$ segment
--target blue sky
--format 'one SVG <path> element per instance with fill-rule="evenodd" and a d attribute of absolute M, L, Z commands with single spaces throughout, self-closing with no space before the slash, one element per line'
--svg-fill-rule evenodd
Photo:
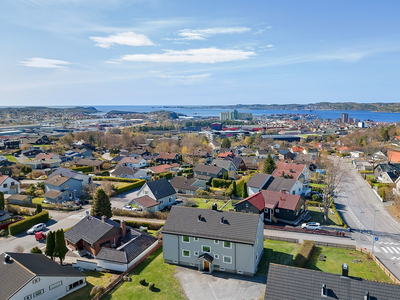
<path fill-rule="evenodd" d="M 399 98 L 400 58 L 400 2 L 396 0 L 379 1 L 371 0 L 358 1 L 338 0 L 211 1 L 141 0 L 1 0 L 0 5 L 0 106 L 33 105 L 181 105 L 248 104 L 258 103 L 269 104 L 331 102 L 397 102 Z"/>

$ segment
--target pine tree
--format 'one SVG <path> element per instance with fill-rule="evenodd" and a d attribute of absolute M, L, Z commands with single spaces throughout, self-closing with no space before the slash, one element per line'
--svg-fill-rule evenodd
<path fill-rule="evenodd" d="M 228 138 L 224 138 L 221 143 L 221 147 L 224 148 L 230 149 L 229 148 L 231 147 L 231 143 L 229 139 Z"/>
<path fill-rule="evenodd" d="M 264 174 L 272 174 L 276 167 L 276 165 L 273 159 L 270 154 L 269 152 L 267 156 L 267 157 L 264 162 L 263 171 Z"/>
<path fill-rule="evenodd" d="M 237 196 L 237 192 L 236 181 L 233 181 L 232 186 L 232 194 L 235 196 Z"/>
<path fill-rule="evenodd" d="M 111 204 L 108 196 L 103 189 L 99 188 L 97 190 L 93 200 L 92 206 L 91 215 L 99 217 L 106 216 L 107 218 L 111 218 L 112 217 Z"/>
<path fill-rule="evenodd" d="M 36 209 L 35 213 L 38 214 L 42 212 L 42 205 L 39 203 L 36 204 Z"/>
<path fill-rule="evenodd" d="M 55 231 L 55 239 L 54 256 L 58 257 L 60 259 L 60 263 L 62 266 L 62 262 L 65 257 L 66 253 L 68 252 L 68 248 L 66 247 L 64 235 L 64 231 L 62 229 Z"/>
<path fill-rule="evenodd" d="M 4 210 L 5 203 L 4 196 L 3 192 L 0 192 L 0 210 Z"/>
<path fill-rule="evenodd" d="M 248 197 L 247 187 L 247 183 L 244 183 L 243 186 L 242 194 L 242 198 L 244 199 Z"/>
<path fill-rule="evenodd" d="M 51 231 L 47 234 L 46 241 L 45 255 L 49 256 L 53 261 L 54 256 L 55 240 L 55 232 Z"/>

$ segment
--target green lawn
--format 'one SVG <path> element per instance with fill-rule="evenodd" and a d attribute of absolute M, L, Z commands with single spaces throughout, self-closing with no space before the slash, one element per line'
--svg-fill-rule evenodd
<path fill-rule="evenodd" d="M 110 277 L 111 277 L 111 273 L 108 273 L 91 271 L 89 272 L 84 272 L 88 277 L 86 278 L 87 284 L 84 288 L 79 289 L 79 290 L 64 297 L 60 300 L 73 300 L 77 299 L 82 300 L 89 300 L 93 298 L 94 297 L 89 295 L 93 287 L 99 285 L 105 287 L 108 285 Z"/>
<path fill-rule="evenodd" d="M 42 204 L 43 200 L 44 202 L 44 197 L 36 197 L 32 199 L 32 203 L 37 204 Z"/>
<path fill-rule="evenodd" d="M 113 184 L 115 188 L 122 188 L 131 184 L 133 183 L 129 182 L 114 182 L 111 184 Z"/>
<path fill-rule="evenodd" d="M 341 268 L 343 263 L 347 263 L 349 267 L 349 275 L 352 276 L 373 280 L 388 282 L 392 282 L 389 278 L 378 266 L 372 259 L 370 259 L 364 254 L 354 250 L 349 250 L 326 247 L 316 247 L 316 248 L 307 268 L 330 273 L 341 274 Z M 325 261 L 320 261 L 319 259 L 320 255 L 326 255 Z M 356 260 L 360 260 L 361 262 L 356 263 Z"/>
<path fill-rule="evenodd" d="M 308 215 L 309 215 L 312 217 L 310 221 L 314 222 L 318 222 L 324 225 L 334 225 L 339 226 L 341 227 L 340 223 L 336 215 L 337 214 L 328 214 L 329 220 L 328 224 L 324 224 L 323 219 L 323 212 L 320 211 L 319 207 L 309 206 L 308 207 L 308 211 L 309 211 Z"/>
<path fill-rule="evenodd" d="M 225 203 L 224 201 L 213 200 L 211 199 L 193 198 L 189 200 L 197 202 L 196 203 L 196 205 L 192 207 L 204 209 L 211 209 L 213 203 L 216 203 L 219 210 Z M 231 202 L 223 208 L 224 211 L 228 211 L 230 207 L 231 208 L 234 208 L 231 206 Z"/>
<path fill-rule="evenodd" d="M 18 160 L 12 155 L 4 155 L 8 161 L 9 160 L 11 162 L 18 163 Z"/>
<path fill-rule="evenodd" d="M 257 274 L 266 276 L 268 273 L 269 263 L 273 263 L 287 265 L 291 265 L 295 255 L 297 254 L 301 246 L 300 244 L 279 241 L 269 240 L 264 240 L 264 251 L 263 256 L 259 264 Z"/>
<path fill-rule="evenodd" d="M 177 278 L 174 277 L 175 265 L 166 264 L 163 260 L 162 247 L 160 247 L 136 268 L 133 271 L 129 276 L 131 276 L 132 280 L 131 282 L 124 282 L 102 299 L 114 299 L 119 300 L 130 299 L 153 300 L 161 299 L 166 300 L 171 299 L 186 299 L 184 292 Z M 155 291 L 150 291 L 148 287 L 148 283 L 155 283 Z M 144 278 L 146 282 L 145 286 L 139 285 L 139 279 Z"/>
<path fill-rule="evenodd" d="M 324 185 L 323 184 L 311 183 L 309 185 L 310 187 L 314 187 L 323 188 Z"/>

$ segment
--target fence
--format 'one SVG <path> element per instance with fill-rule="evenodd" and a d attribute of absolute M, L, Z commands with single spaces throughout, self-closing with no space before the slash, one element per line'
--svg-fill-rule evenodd
<path fill-rule="evenodd" d="M 318 230 L 314 230 L 299 228 L 285 227 L 270 225 L 264 225 L 264 229 L 268 229 L 279 230 L 283 231 L 296 232 L 312 234 L 325 235 L 333 236 L 346 237 L 348 234 L 346 232 L 342 231 L 338 232 L 339 231 L 333 231 L 333 232 L 321 230 L 317 231 Z M 338 234 L 341 233 L 341 235 Z"/>
<path fill-rule="evenodd" d="M 78 267 L 87 270 L 100 271 L 103 269 L 99 267 L 98 268 L 97 263 L 89 262 L 81 260 L 77 259 L 79 260 L 76 260 L 76 263 L 72 263 L 72 267 Z"/>
<path fill-rule="evenodd" d="M 319 246 L 335 248 L 351 250 L 357 250 L 355 245 L 350 245 L 334 243 L 325 242 L 315 241 L 315 246 Z"/>
<path fill-rule="evenodd" d="M 91 299 L 94 300 L 99 300 L 104 296 L 107 294 L 120 283 L 124 276 L 128 275 L 131 271 L 132 271 L 142 262 L 154 252 L 162 245 L 162 241 L 159 241 L 158 245 L 155 247 L 144 256 L 137 262 L 133 265 L 126 271 L 121 274 L 112 282 L 107 285 L 104 291 L 105 292 L 100 293 Z"/>
<path fill-rule="evenodd" d="M 230 197 L 217 195 L 195 195 L 183 194 L 177 193 L 176 196 L 180 198 L 198 198 L 209 199 L 226 200 L 230 200 Z"/>
<path fill-rule="evenodd" d="M 299 244 L 299 239 L 289 238 L 280 237 L 264 235 L 264 239 L 274 240 L 279 241 L 283 241 L 292 243 L 296 243 Z"/>

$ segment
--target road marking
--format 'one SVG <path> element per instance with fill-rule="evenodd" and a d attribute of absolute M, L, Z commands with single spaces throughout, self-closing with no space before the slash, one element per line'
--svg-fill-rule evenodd
<path fill-rule="evenodd" d="M 391 247 L 396 254 L 399 254 L 400 253 L 395 247 Z"/>
<path fill-rule="evenodd" d="M 394 253 L 388 246 L 387 249 L 390 253 Z M 383 248 L 382 247 L 382 249 L 383 249 Z"/>
<path fill-rule="evenodd" d="M 74 214 L 76 215 L 72 215 L 67 218 L 76 219 L 81 219 L 85 218 L 86 215 L 80 214 Z"/>
<path fill-rule="evenodd" d="M 383 247 L 380 248 L 386 253 L 388 253 L 388 251 Z"/>

